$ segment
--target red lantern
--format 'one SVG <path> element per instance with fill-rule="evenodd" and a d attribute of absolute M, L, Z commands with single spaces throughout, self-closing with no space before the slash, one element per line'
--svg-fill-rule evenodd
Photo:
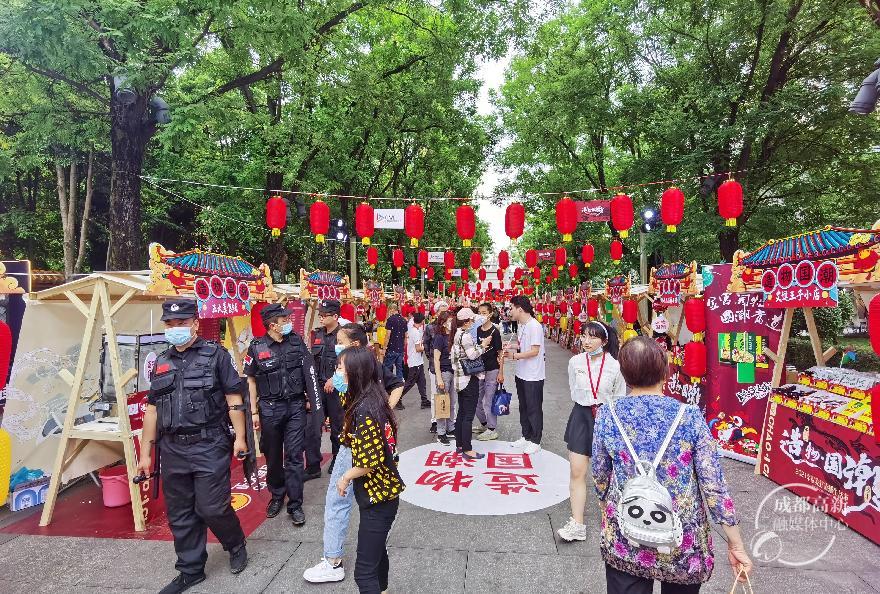
<path fill-rule="evenodd" d="M 577 265 L 573 263 L 569 267 L 569 273 L 571 280 L 575 279 L 578 275 L 578 269 Z"/>
<path fill-rule="evenodd" d="M 731 227 L 737 226 L 737 218 L 743 213 L 743 190 L 741 185 L 733 179 L 729 179 L 720 185 L 717 192 L 718 196 L 718 210 L 721 217 L 725 219 L 725 225 Z"/>
<path fill-rule="evenodd" d="M 622 317 L 625 323 L 630 324 L 635 324 L 638 320 L 638 311 L 636 301 L 628 299 L 623 302 L 622 313 Z"/>
<path fill-rule="evenodd" d="M 433 281 L 435 277 L 435 271 L 433 267 L 429 267 L 426 272 L 428 281 Z"/>
<path fill-rule="evenodd" d="M 309 215 L 311 232 L 315 235 L 316 243 L 324 243 L 325 237 L 329 230 L 329 224 L 330 210 L 328 205 L 318 198 L 311 206 Z"/>
<path fill-rule="evenodd" d="M 705 376 L 707 369 L 707 352 L 706 345 L 701 342 L 692 341 L 685 345 L 683 370 L 691 379 L 693 383 L 699 383 L 704 375 Z"/>
<path fill-rule="evenodd" d="M 410 239 L 410 247 L 418 247 L 419 241 L 423 236 L 424 232 L 424 210 L 417 204 L 411 204 L 404 210 L 404 227 L 405 233 Z"/>
<path fill-rule="evenodd" d="M 566 195 L 556 203 L 556 220 L 557 228 L 562 237 L 562 242 L 570 242 L 577 225 L 577 208 L 575 202 Z"/>
<path fill-rule="evenodd" d="M 475 288 L 477 293 L 479 293 L 482 289 L 482 283 L 478 281 L 476 284 Z"/>
<path fill-rule="evenodd" d="M 559 311 L 562 315 L 566 315 L 568 310 L 568 306 L 567 302 L 563 301 L 561 301 L 558 306 L 559 310 Z"/>
<path fill-rule="evenodd" d="M 622 194 L 617 194 L 611 201 L 610 206 L 612 227 L 619 232 L 620 238 L 626 238 L 634 221 L 634 216 L 632 200 L 628 195 Z"/>
<path fill-rule="evenodd" d="M 508 205 L 505 214 L 505 230 L 512 243 L 515 243 L 517 239 L 523 235 L 524 228 L 525 212 L 524 206 L 519 203 L 513 203 Z"/>
<path fill-rule="evenodd" d="M 485 281 L 487 273 L 485 268 L 481 267 L 479 270 L 478 275 L 480 281 Z"/>
<path fill-rule="evenodd" d="M 571 308 L 572 313 L 575 317 L 579 316 L 582 310 L 582 305 L 580 301 L 577 300 L 572 303 Z"/>
<path fill-rule="evenodd" d="M 418 278 L 418 270 L 416 266 L 410 266 L 409 273 L 410 279 L 414 280 Z"/>
<path fill-rule="evenodd" d="M 469 205 L 460 205 L 456 211 L 456 224 L 457 232 L 462 241 L 463 246 L 467 247 L 471 246 L 471 241 L 475 234 L 475 213 L 473 208 Z"/>
<path fill-rule="evenodd" d="M 369 245 L 375 232 L 375 224 L 374 211 L 371 205 L 366 202 L 362 202 L 355 208 L 355 229 L 356 233 L 361 239 L 362 245 Z"/>
<path fill-rule="evenodd" d="M 688 328 L 695 335 L 704 333 L 706 329 L 706 311 L 704 299 L 697 297 L 693 297 L 685 302 L 684 307 L 685 320 Z M 699 338 L 694 339 L 699 341 Z"/>
<path fill-rule="evenodd" d="M 447 269 L 455 268 L 455 252 L 451 250 L 447 250 L 444 254 L 444 264 Z"/>
<path fill-rule="evenodd" d="M 367 248 L 366 254 L 367 261 L 371 269 L 372 267 L 374 270 L 378 262 L 378 252 L 376 248 L 372 246 Z"/>
<path fill-rule="evenodd" d="M 514 271 L 514 278 L 516 281 L 520 281 L 523 277 L 524 271 L 521 267 L 516 267 Z"/>
<path fill-rule="evenodd" d="M 508 252 L 501 250 L 498 255 L 498 267 L 501 269 L 507 269 L 510 263 L 509 258 Z"/>
<path fill-rule="evenodd" d="M 610 256 L 614 264 L 619 264 L 623 256 L 623 244 L 618 240 L 612 240 L 610 246 Z"/>
<path fill-rule="evenodd" d="M 449 281 L 453 279 L 451 269 L 447 268 L 446 268 L 444 273 L 444 277 L 446 281 Z"/>
<path fill-rule="evenodd" d="M 586 268 L 589 268 L 593 261 L 595 256 L 595 251 L 593 246 L 589 243 L 582 246 L 581 257 L 584 264 Z"/>
<path fill-rule="evenodd" d="M 454 281 L 450 286 L 449 290 L 450 290 L 451 293 L 455 294 L 458 292 L 458 288 L 456 283 Z"/>
<path fill-rule="evenodd" d="M 575 336 L 579 336 L 581 333 L 582 328 L 582 324 L 579 320 L 575 320 L 573 324 L 573 331 Z"/>
<path fill-rule="evenodd" d="M 534 279 L 537 281 L 541 279 L 541 272 L 539 268 L 535 267 L 532 271 L 533 280 Z"/>
<path fill-rule="evenodd" d="M 480 268 L 482 260 L 480 252 L 477 250 L 473 250 L 470 255 L 470 267 L 474 269 Z"/>
<path fill-rule="evenodd" d="M 278 237 L 283 229 L 286 227 L 287 211 L 287 205 L 283 198 L 279 196 L 273 196 L 266 202 L 266 224 L 271 230 L 272 237 Z"/>
<path fill-rule="evenodd" d="M 559 271 L 561 267 L 555 267 L 551 268 L 551 275 L 554 280 L 558 279 L 559 275 Z"/>
<path fill-rule="evenodd" d="M 547 274 L 545 280 L 548 284 L 553 282 L 554 278 L 552 274 Z"/>
<path fill-rule="evenodd" d="M 566 263 L 567 257 L 567 253 L 566 248 L 560 247 L 555 250 L 555 263 L 558 270 L 562 269 Z"/>
<path fill-rule="evenodd" d="M 527 268 L 533 269 L 537 266 L 538 258 L 537 251 L 534 249 L 528 249 L 525 254 L 525 260 Z"/>
<path fill-rule="evenodd" d="M 880 356 L 880 294 L 876 294 L 869 303 L 868 312 L 868 334 L 873 350 Z M 880 406 L 880 399 L 875 403 Z M 872 418 L 880 418 L 879 416 Z"/>
<path fill-rule="evenodd" d="M 387 318 L 387 304 L 383 300 L 376 309 L 375 315 L 377 322 L 384 322 Z"/>
<path fill-rule="evenodd" d="M 673 186 L 664 191 L 661 197 L 661 217 L 664 223 L 667 227 L 666 232 L 675 233 L 678 225 L 680 225 L 683 219 L 684 205 L 685 198 L 683 192 L 678 188 Z"/>
<path fill-rule="evenodd" d="M 505 277 L 505 272 L 500 267 L 496 272 L 497 279 L 500 281 L 503 281 Z"/>
<path fill-rule="evenodd" d="M 461 271 L 461 279 L 466 282 L 469 278 L 469 269 L 467 268 L 462 268 Z"/>
<path fill-rule="evenodd" d="M 403 250 L 399 248 L 395 248 L 392 253 L 392 260 L 394 265 L 399 272 L 404 264 L 404 254 Z"/>
<path fill-rule="evenodd" d="M 429 255 L 427 251 L 428 250 L 420 249 L 417 255 L 417 263 L 419 267 L 423 269 L 427 269 L 429 265 Z"/>
<path fill-rule="evenodd" d="M 487 283 L 487 291 L 491 292 L 493 289 L 493 284 L 491 281 Z"/>
<path fill-rule="evenodd" d="M 598 316 L 599 308 L 599 303 L 598 299 L 592 298 L 587 301 L 587 311 L 589 319 L 594 319 Z"/>
<path fill-rule="evenodd" d="M 549 303 L 548 303 L 546 308 L 547 312 L 551 315 L 555 314 L 556 310 L 556 304 L 552 302 L 551 302 Z"/>
<path fill-rule="evenodd" d="M 525 288 L 529 286 L 529 280 L 526 276 L 526 278 L 522 278 L 521 281 L 522 287 Z"/>

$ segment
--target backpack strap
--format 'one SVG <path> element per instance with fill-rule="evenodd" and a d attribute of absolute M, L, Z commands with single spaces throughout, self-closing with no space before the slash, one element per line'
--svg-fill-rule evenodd
<path fill-rule="evenodd" d="M 653 462 L 653 468 L 656 470 L 673 436 L 683 417 L 686 408 L 684 404 L 680 405 L 676 416 L 664 440 L 659 449 Z"/>
<path fill-rule="evenodd" d="M 614 401 L 609 400 L 606 404 L 610 411 L 614 422 L 617 427 L 628 450 L 633 459 L 638 473 L 643 475 L 644 473 L 641 462 L 614 408 Z"/>

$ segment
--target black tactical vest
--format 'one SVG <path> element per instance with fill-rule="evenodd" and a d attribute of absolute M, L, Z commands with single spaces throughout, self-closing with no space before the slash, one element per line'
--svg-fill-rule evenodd
<path fill-rule="evenodd" d="M 304 396 L 306 389 L 305 370 L 303 364 L 306 348 L 305 344 L 298 334 L 290 332 L 280 344 L 282 348 L 274 350 L 270 348 L 270 341 L 274 342 L 272 338 L 267 336 L 253 340 L 254 363 L 256 367 L 255 378 L 257 384 L 258 394 L 261 399 L 283 399 Z"/>
<path fill-rule="evenodd" d="M 323 327 L 315 331 L 311 347 L 311 351 L 315 361 L 318 377 L 321 383 L 325 382 L 333 376 L 336 370 L 337 362 L 337 357 L 335 349 L 337 336 L 339 328 L 332 333 L 327 333 Z"/>
<path fill-rule="evenodd" d="M 217 379 L 216 369 L 217 359 L 223 352 L 215 342 L 205 342 L 197 347 L 197 355 L 184 370 L 179 367 L 180 358 L 169 356 L 171 349 L 166 350 L 156 360 L 151 379 L 151 389 L 156 403 L 159 431 L 163 433 L 189 433 L 208 427 L 220 427 L 227 414 L 227 407 L 225 397 Z"/>

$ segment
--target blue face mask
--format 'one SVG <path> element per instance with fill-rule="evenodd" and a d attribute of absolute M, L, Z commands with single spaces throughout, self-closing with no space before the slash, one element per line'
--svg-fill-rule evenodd
<path fill-rule="evenodd" d="M 288 322 L 283 325 L 282 324 L 281 333 L 283 335 L 287 335 L 291 333 L 292 331 L 292 322 Z"/>
<path fill-rule="evenodd" d="M 601 346 L 596 349 L 595 350 L 588 353 L 589 356 L 596 356 L 600 355 L 603 351 L 603 347 Z"/>
<path fill-rule="evenodd" d="M 335 348 L 335 353 L 338 357 L 345 349 L 344 345 L 336 344 L 334 348 Z"/>
<path fill-rule="evenodd" d="M 180 326 L 178 327 L 173 327 L 165 329 L 165 339 L 171 344 L 175 346 L 180 346 L 189 342 L 192 337 L 192 329 L 188 326 Z"/>
<path fill-rule="evenodd" d="M 332 382 L 334 389 L 340 393 L 346 393 L 348 389 L 348 385 L 341 372 L 337 370 L 332 377 Z"/>

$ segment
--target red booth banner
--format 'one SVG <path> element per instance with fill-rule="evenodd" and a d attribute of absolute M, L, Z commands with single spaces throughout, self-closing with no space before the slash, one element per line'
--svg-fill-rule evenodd
<path fill-rule="evenodd" d="M 763 475 L 805 499 L 829 515 L 837 519 L 875 543 L 880 545 L 880 447 L 871 434 L 856 430 L 787 406 L 782 395 L 772 394 L 763 428 L 764 438 L 759 469 Z"/>
<path fill-rule="evenodd" d="M 767 308 L 763 293 L 727 293 L 731 272 L 731 264 L 705 265 L 702 270 L 707 319 L 706 341 L 708 354 L 708 369 L 704 390 L 705 415 L 711 431 L 724 455 L 745 462 L 755 463 L 758 451 L 759 431 L 765 414 L 772 376 L 772 363 L 765 350 L 778 351 L 784 310 Z"/>
<path fill-rule="evenodd" d="M 578 222 L 606 222 L 610 221 L 610 200 L 595 200 L 591 201 L 577 201 L 576 204 L 578 216 Z"/>

